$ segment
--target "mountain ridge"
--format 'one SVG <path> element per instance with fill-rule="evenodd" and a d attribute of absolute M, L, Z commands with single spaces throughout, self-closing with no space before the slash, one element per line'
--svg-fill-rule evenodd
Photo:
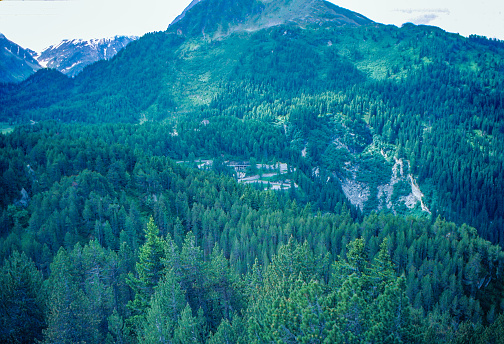
<path fill-rule="evenodd" d="M 88 65 L 97 61 L 110 59 L 114 56 L 128 44 L 139 37 L 135 36 L 115 36 L 115 37 L 86 40 L 84 39 L 70 39 L 64 40 L 55 45 L 50 46 L 35 56 L 40 65 L 46 68 L 52 68 L 57 70 L 66 75 L 73 77 L 82 71 Z"/>
<path fill-rule="evenodd" d="M 191 35 L 225 35 L 238 31 L 256 31 L 266 28 L 291 23 L 297 25 L 321 24 L 331 22 L 341 26 L 356 26 L 372 24 L 373 21 L 359 14 L 322 0 L 242 0 L 229 3 L 229 0 L 195 0 L 168 26 L 168 31 Z"/>
<path fill-rule="evenodd" d="M 3 34 L 0 33 L 0 83 L 14 82 L 18 82 L 25 79 L 36 71 L 42 68 L 32 56 L 33 52 L 20 46 L 6 38 Z"/>

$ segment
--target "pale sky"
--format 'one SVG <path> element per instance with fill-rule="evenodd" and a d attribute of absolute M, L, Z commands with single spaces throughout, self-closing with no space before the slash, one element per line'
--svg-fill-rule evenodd
<path fill-rule="evenodd" d="M 29 48 L 38 52 L 65 39 L 81 38 L 86 39 L 111 37 L 117 35 L 132 35 L 141 36 L 148 32 L 165 30 L 192 0 L 26 0 L 0 0 L 0 32 L 10 40 L 25 48 Z M 399 26 L 406 22 L 438 26 L 449 32 L 459 33 L 462 35 L 477 34 L 504 40 L 504 0 L 383 0 L 330 0 L 337 5 L 362 14 L 374 21 L 386 24 L 393 24 Z"/>

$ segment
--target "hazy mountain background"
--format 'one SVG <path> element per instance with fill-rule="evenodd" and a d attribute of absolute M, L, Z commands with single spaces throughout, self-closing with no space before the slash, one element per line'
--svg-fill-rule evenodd
<path fill-rule="evenodd" d="M 45 68 L 50 68 L 55 69 L 71 77 L 76 75 L 83 70 L 84 67 L 97 61 L 110 59 L 114 56 L 128 44 L 139 37 L 134 37 L 118 36 L 113 38 L 107 38 L 87 40 L 76 39 L 70 40 L 65 40 L 56 45 L 50 47 L 35 55 L 36 60 Z"/>
<path fill-rule="evenodd" d="M 100 60 L 106 60 L 111 58 L 137 37 L 118 36 L 113 38 L 107 38 L 87 40 L 77 39 L 65 40 L 49 47 L 40 52 L 36 52 L 24 49 L 9 40 L 2 35 L 0 39 L 3 48 L 0 60 L 0 71 L 1 75 L 0 82 L 6 83 L 11 82 L 19 82 L 24 80 L 42 68 L 47 68 L 54 69 L 68 76 L 73 77 L 79 73 L 88 65 Z"/>

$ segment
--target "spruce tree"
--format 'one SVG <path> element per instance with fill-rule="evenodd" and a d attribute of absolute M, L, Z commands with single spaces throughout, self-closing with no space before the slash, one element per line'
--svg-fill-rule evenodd
<path fill-rule="evenodd" d="M 145 319 L 142 324 L 142 329 L 138 338 L 140 343 L 165 343 L 173 341 L 174 331 L 183 310 L 186 304 L 185 293 L 181 288 L 173 271 L 171 270 L 166 272 L 159 284 L 156 288 L 151 301 L 150 306 L 146 312 Z"/>
<path fill-rule="evenodd" d="M 154 293 L 154 289 L 157 285 L 161 277 L 164 268 L 162 261 L 164 254 L 164 246 L 163 239 L 159 237 L 159 229 L 155 224 L 152 216 L 147 225 L 145 232 L 145 242 L 139 249 L 139 259 L 136 265 L 136 276 L 131 273 L 128 276 L 127 283 L 133 290 L 135 294 L 134 299 L 128 303 L 128 307 L 132 313 L 132 317 L 128 320 L 130 325 L 134 331 L 138 331 L 141 327 L 145 315 L 151 298 Z"/>
<path fill-rule="evenodd" d="M 23 343 L 34 342 L 42 338 L 42 330 L 45 326 L 44 311 L 45 296 L 45 291 L 42 285 L 43 280 L 42 275 L 37 269 L 32 260 L 23 253 L 15 251 L 9 258 L 5 260 L 0 270 L 0 342 L 5 343 Z"/>

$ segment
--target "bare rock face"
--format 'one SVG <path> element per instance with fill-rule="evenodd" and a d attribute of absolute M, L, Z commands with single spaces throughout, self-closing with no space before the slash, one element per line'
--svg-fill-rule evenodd
<path fill-rule="evenodd" d="M 20 193 L 20 197 L 15 203 L 15 205 L 23 207 L 27 208 L 26 207 L 28 206 L 30 199 L 30 198 L 27 191 L 23 188 Z"/>

